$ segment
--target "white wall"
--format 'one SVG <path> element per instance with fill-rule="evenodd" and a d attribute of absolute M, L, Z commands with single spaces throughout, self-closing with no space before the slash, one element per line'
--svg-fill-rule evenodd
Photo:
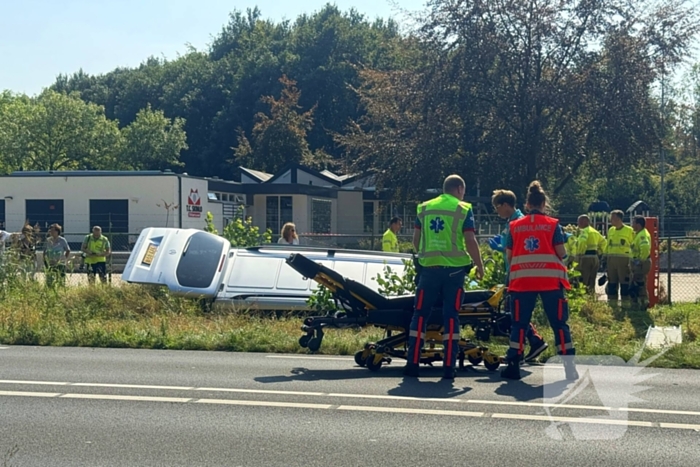
<path fill-rule="evenodd" d="M 344 234 L 362 234 L 364 221 L 363 200 L 363 193 L 352 191 L 339 191 L 337 202 L 337 232 Z"/>
<path fill-rule="evenodd" d="M 179 212 L 170 210 L 169 217 L 163 203 L 178 204 L 177 176 L 81 176 L 77 177 L 59 176 L 31 177 L 0 177 L 0 197 L 12 196 L 12 200 L 6 198 L 6 228 L 10 231 L 19 231 L 25 222 L 26 210 L 26 200 L 31 199 L 37 200 L 64 199 L 63 225 L 65 233 L 89 233 L 91 227 L 89 223 L 89 205 L 91 199 L 128 199 L 129 229 L 131 233 L 139 233 L 143 228 L 151 226 L 166 226 L 166 217 L 170 226 L 177 226 Z"/>
<path fill-rule="evenodd" d="M 145 227 L 180 227 L 180 209 L 182 209 L 182 227 L 203 229 L 206 224 L 206 211 L 212 211 L 216 221 L 222 223 L 222 203 L 209 203 L 207 195 L 208 187 L 207 181 L 193 178 L 182 177 L 182 197 L 178 197 L 178 178 L 175 174 L 154 176 L 84 176 L 4 177 L 0 178 L 0 198 L 11 196 L 12 200 L 6 198 L 6 231 L 20 231 L 26 219 L 26 200 L 63 200 L 63 229 L 65 233 L 74 234 L 89 233 L 91 228 L 89 207 L 91 199 L 113 199 L 128 200 L 129 222 L 129 233 L 140 233 Z M 193 217 L 188 216 L 187 208 L 190 189 L 197 190 L 200 197 L 201 212 L 192 210 Z"/>

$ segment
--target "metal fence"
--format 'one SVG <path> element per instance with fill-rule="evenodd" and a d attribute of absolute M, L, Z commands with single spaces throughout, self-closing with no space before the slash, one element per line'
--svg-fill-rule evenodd
<path fill-rule="evenodd" d="M 106 268 L 106 281 L 114 285 L 122 284 L 121 274 L 128 260 L 131 251 L 138 238 L 139 234 L 127 233 L 103 233 L 110 241 L 112 253 L 107 259 Z M 65 286 L 88 285 L 88 269 L 84 263 L 81 247 L 86 234 L 66 233 L 61 235 L 67 240 L 71 252 L 65 266 Z M 46 235 L 40 235 L 35 244 L 36 252 L 34 261 L 29 260 L 21 265 L 20 269 L 22 274 L 28 279 L 46 283 L 51 281 L 51 277 L 47 277 L 43 259 L 46 239 Z M 16 263 L 16 258 L 11 254 L 12 248 L 8 246 L 4 255 L 4 263 L 5 273 L 11 268 L 10 263 Z M 100 278 L 95 278 L 98 283 Z"/>
<path fill-rule="evenodd" d="M 700 303 L 700 236 L 698 237 L 676 237 L 661 239 L 659 246 L 659 293 L 662 303 Z M 300 244 L 306 246 L 382 251 L 382 239 L 381 235 L 301 234 Z M 138 238 L 138 234 L 108 234 L 113 252 L 107 263 L 107 281 L 113 285 L 122 284 L 121 273 L 128 260 L 130 252 Z M 87 269 L 83 263 L 80 247 L 85 234 L 65 234 L 72 251 L 67 267 L 66 286 L 84 285 L 88 283 Z M 43 263 L 43 240 L 37 244 L 36 261 L 31 269 L 31 275 L 36 280 L 44 282 L 46 278 Z M 412 236 L 399 234 L 398 237 L 402 251 L 407 252 L 411 249 Z M 605 287 L 601 286 L 597 288 L 598 299 L 605 300 Z M 477 235 L 479 243 L 486 243 L 491 235 Z"/>

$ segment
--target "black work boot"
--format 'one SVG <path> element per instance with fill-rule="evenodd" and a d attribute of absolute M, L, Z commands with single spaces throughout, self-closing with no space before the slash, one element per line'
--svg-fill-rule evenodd
<path fill-rule="evenodd" d="M 454 367 L 450 367 L 446 366 L 444 367 L 443 368 L 443 375 L 442 379 L 447 380 L 454 380 L 456 371 Z"/>
<path fill-rule="evenodd" d="M 407 363 L 403 370 L 403 374 L 406 376 L 414 377 L 418 377 L 419 375 L 419 370 L 418 365 Z"/>
<path fill-rule="evenodd" d="M 518 361 L 512 361 L 508 362 L 506 368 L 501 371 L 501 376 L 504 378 L 516 380 L 520 380 L 521 378 L 520 370 L 520 366 Z"/>
<path fill-rule="evenodd" d="M 543 341 L 539 341 L 530 343 L 530 349 L 527 355 L 525 355 L 522 359 L 523 362 L 530 362 L 535 361 L 537 357 L 543 353 L 548 347 L 547 343 Z"/>

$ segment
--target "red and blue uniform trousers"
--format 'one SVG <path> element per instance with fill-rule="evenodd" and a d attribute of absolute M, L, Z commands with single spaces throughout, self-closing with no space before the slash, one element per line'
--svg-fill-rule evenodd
<path fill-rule="evenodd" d="M 530 322 L 527 327 L 525 336 L 531 348 L 535 348 L 539 347 L 544 344 L 544 339 L 542 337 L 537 331 L 535 326 Z M 505 301 L 506 312 L 513 316 L 511 306 L 511 300 L 510 295 L 507 291 Z M 505 283 L 506 289 L 508 284 L 508 269 L 506 269 Z"/>
<path fill-rule="evenodd" d="M 506 354 L 506 360 L 511 362 L 520 361 L 524 351 L 524 347 L 538 295 L 542 299 L 543 307 L 550 325 L 554 331 L 557 355 L 575 355 L 575 349 L 573 344 L 569 327 L 567 323 L 569 316 L 569 310 L 568 301 L 565 297 L 563 287 L 557 290 L 543 291 L 509 292 L 510 308 L 512 321 L 511 328 L 510 344 Z"/>
<path fill-rule="evenodd" d="M 425 342 L 426 327 L 434 304 L 442 297 L 443 338 L 444 354 L 443 367 L 454 368 L 458 354 L 460 334 L 459 311 L 462 303 L 466 271 L 464 267 L 439 267 L 423 267 L 420 276 L 415 298 L 414 312 L 409 331 L 409 345 L 407 359 L 409 365 L 419 365 L 421 356 L 421 350 Z"/>

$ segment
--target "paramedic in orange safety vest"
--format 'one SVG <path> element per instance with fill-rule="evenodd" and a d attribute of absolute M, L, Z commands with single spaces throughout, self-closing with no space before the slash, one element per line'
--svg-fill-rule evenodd
<path fill-rule="evenodd" d="M 547 197 L 538 181 L 533 181 L 528 188 L 526 207 L 529 214 L 510 223 L 510 236 L 507 247 L 507 255 L 510 266 L 509 275 L 509 289 L 512 323 L 509 349 L 506 354 L 507 367 L 500 374 L 506 379 L 520 379 L 520 362 L 522 357 L 527 329 L 531 320 L 538 296 L 542 299 L 543 308 L 554 333 L 557 352 L 562 358 L 567 380 L 575 380 L 579 377 L 574 364 L 575 350 L 567 322 L 569 313 L 568 302 L 563 291 L 571 288 L 563 260 L 566 256 L 565 238 L 558 220 L 543 213 L 547 204 Z"/>
<path fill-rule="evenodd" d="M 483 266 L 478 243 L 475 236 L 474 217 L 471 205 L 463 200 L 466 189 L 465 181 L 459 175 L 449 175 L 443 183 L 443 194 L 418 206 L 413 239 L 414 248 L 418 251 L 418 259 L 421 269 L 414 305 L 414 314 L 410 325 L 408 354 L 404 375 L 417 377 L 427 324 L 434 303 L 442 298 L 443 345 L 444 349 L 443 368 L 443 379 L 455 379 L 455 363 L 459 349 L 460 331 L 459 312 L 462 302 L 466 273 L 473 265 L 477 268 L 476 277 L 480 280 L 483 276 Z"/>

